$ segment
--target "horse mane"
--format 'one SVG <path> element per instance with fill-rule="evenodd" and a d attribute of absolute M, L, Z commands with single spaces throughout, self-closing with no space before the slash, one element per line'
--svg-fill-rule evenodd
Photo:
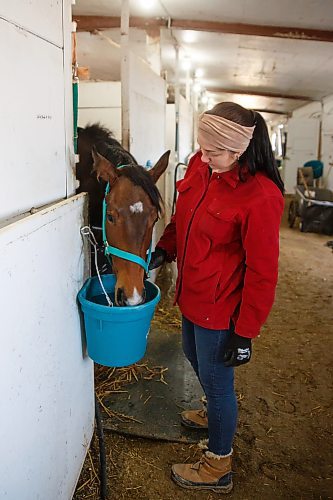
<path fill-rule="evenodd" d="M 85 128 L 79 127 L 78 128 L 78 132 L 80 133 L 84 133 L 93 143 L 102 142 L 108 142 L 111 138 L 111 140 L 115 141 L 113 134 L 110 130 L 105 127 L 104 127 L 99 123 L 97 122 L 93 124 L 88 124 Z"/>
<path fill-rule="evenodd" d="M 114 137 L 111 131 L 99 123 L 89 124 L 84 128 L 78 128 L 79 135 L 84 134 L 91 144 L 93 144 L 98 152 L 112 163 L 116 167 L 125 166 L 119 170 L 119 176 L 127 177 L 133 184 L 142 188 L 148 196 L 160 215 L 162 211 L 162 198 L 151 176 L 143 167 L 138 165 L 136 159 L 126 150 L 122 146 Z"/>

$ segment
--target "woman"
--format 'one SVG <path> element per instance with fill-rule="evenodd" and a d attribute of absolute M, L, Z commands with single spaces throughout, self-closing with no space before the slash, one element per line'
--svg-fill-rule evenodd
<path fill-rule="evenodd" d="M 199 117 L 198 138 L 200 149 L 190 161 L 185 178 L 177 183 L 178 197 L 175 215 L 162 236 L 153 255 L 152 269 L 163 262 L 177 259 L 178 272 L 175 297 L 183 316 L 183 349 L 201 384 L 207 400 L 207 412 L 195 410 L 182 412 L 182 424 L 192 427 L 208 428 L 208 444 L 198 464 L 177 464 L 172 467 L 172 478 L 182 487 L 228 492 L 232 489 L 231 465 L 232 445 L 237 423 L 237 403 L 234 387 L 234 367 L 250 362 L 252 349 L 252 339 L 257 336 L 272 307 L 278 275 L 279 227 L 283 209 L 283 184 L 275 163 L 265 121 L 259 113 L 248 110 L 234 103 L 222 102 Z"/>

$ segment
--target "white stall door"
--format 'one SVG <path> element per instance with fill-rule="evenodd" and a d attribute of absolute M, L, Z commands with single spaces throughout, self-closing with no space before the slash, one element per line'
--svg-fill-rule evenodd
<path fill-rule="evenodd" d="M 323 106 L 322 136 L 322 160 L 324 164 L 324 177 L 326 186 L 330 189 L 333 189 L 333 96 L 324 99 Z"/>
<path fill-rule="evenodd" d="M 100 125 L 109 129 L 117 140 L 121 142 L 121 86 L 120 82 L 79 82 L 79 101 L 78 124 L 82 128 L 89 124 L 100 123 Z"/>
<path fill-rule="evenodd" d="M 58 0 L 14 0 L 6 1 L 4 0 L 0 2 L 0 16 L 19 26 L 60 47 L 63 46 L 62 13 L 62 1 Z"/>
<path fill-rule="evenodd" d="M 286 154 L 287 158 L 285 166 L 284 179 L 286 191 L 288 193 L 292 193 L 296 184 L 297 178 L 297 169 L 303 166 L 306 161 L 312 160 L 318 158 L 318 151 L 320 124 L 319 118 L 291 118 L 288 123 L 287 149 Z"/>
<path fill-rule="evenodd" d="M 0 107 L 1 164 L 0 169 L 1 178 L 0 187 L 0 220 L 8 219 L 18 214 L 28 211 L 33 207 L 38 207 L 66 196 L 66 153 L 63 50 L 55 45 L 19 28 L 10 22 L 0 19 L 0 56 L 1 78 Z"/>
<path fill-rule="evenodd" d="M 83 207 L 85 196 L 79 195 L 54 205 L 47 209 L 0 229 L 0 264 L 1 286 L 0 326 L 1 360 L 0 394 L 3 402 L 0 415 L 1 466 L 0 471 L 0 498 L 11 500 L 69 500 L 72 496 L 93 431 L 94 415 L 93 364 L 85 353 L 80 324 L 80 317 L 76 297 L 85 277 L 87 254 L 84 250 L 79 229 L 84 224 Z"/>

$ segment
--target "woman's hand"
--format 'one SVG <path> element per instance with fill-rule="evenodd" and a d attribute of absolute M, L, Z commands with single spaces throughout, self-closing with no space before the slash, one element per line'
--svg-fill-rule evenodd
<path fill-rule="evenodd" d="M 152 270 L 162 265 L 166 260 L 167 253 L 164 249 L 157 247 L 156 247 L 154 252 L 153 252 L 151 256 L 151 260 L 149 266 L 149 270 Z"/>
<path fill-rule="evenodd" d="M 252 351 L 251 338 L 243 337 L 232 332 L 227 342 L 225 347 L 225 351 L 223 357 L 224 365 L 227 367 L 234 367 L 239 366 L 245 364 L 249 362 L 251 358 Z"/>

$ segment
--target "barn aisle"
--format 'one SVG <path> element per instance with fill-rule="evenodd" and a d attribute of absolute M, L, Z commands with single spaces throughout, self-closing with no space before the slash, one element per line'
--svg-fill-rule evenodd
<path fill-rule="evenodd" d="M 253 359 L 250 364 L 237 370 L 237 389 L 240 412 L 240 424 L 235 444 L 234 477 L 235 486 L 232 499 L 299 499 L 330 498 L 333 491 L 331 462 L 333 445 L 332 432 L 332 414 L 333 290 L 333 253 L 325 244 L 331 238 L 320 235 L 300 233 L 297 229 L 290 230 L 284 222 L 281 232 L 281 246 L 280 277 L 275 305 L 266 326 L 255 343 Z M 203 492 L 189 492 L 176 487 L 169 478 L 171 464 L 200 457 L 195 445 L 146 440 L 111 433 L 106 435 L 108 462 L 109 499 L 124 499 L 167 500 L 176 499 L 211 500 L 217 496 Z M 98 472 L 97 458 L 98 446 L 94 439 L 80 479 L 75 499 L 98 498 L 98 484 L 91 463 Z M 173 318 L 163 322 L 165 328 L 173 328 L 179 317 L 175 310 Z M 170 311 L 171 300 L 166 295 L 159 309 Z M 168 383 L 168 373 L 164 377 Z"/>

